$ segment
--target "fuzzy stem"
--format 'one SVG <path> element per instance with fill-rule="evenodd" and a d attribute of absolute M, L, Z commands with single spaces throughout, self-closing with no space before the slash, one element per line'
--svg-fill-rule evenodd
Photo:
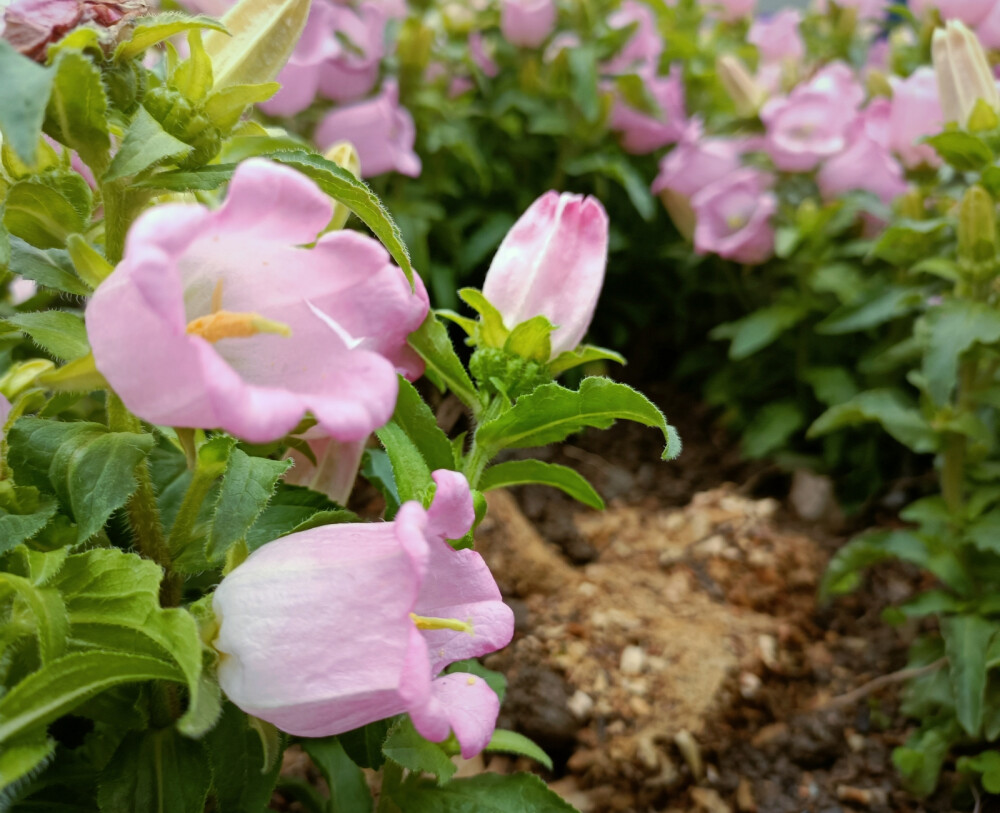
<path fill-rule="evenodd" d="M 473 433 L 473 441 L 463 467 L 463 472 L 471 488 L 476 489 L 482 476 L 492 457 L 494 450 L 478 444 Z M 494 396 L 488 403 L 476 420 L 477 427 L 498 417 L 505 410 L 505 404 L 502 396 Z"/>

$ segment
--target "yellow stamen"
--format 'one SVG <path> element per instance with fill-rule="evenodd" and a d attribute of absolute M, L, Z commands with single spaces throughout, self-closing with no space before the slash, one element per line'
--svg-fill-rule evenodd
<path fill-rule="evenodd" d="M 457 619 L 426 617 L 410 613 L 410 617 L 418 629 L 423 630 L 439 630 L 446 629 L 473 634 L 473 627 L 471 620 L 464 622 Z"/>
<path fill-rule="evenodd" d="M 467 678 L 467 685 L 471 686 L 476 684 L 476 681 L 474 677 L 471 676 Z"/>
<path fill-rule="evenodd" d="M 208 315 L 196 318 L 187 325 L 186 333 L 197 335 L 213 343 L 226 338 L 248 338 L 263 332 L 287 337 L 291 335 L 291 328 L 283 323 L 268 319 L 256 313 L 250 312 L 231 312 L 223 310 L 217 310 Z"/>

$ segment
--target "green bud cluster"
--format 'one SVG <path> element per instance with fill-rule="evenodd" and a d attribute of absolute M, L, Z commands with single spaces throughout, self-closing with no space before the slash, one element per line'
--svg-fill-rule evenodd
<path fill-rule="evenodd" d="M 981 186 L 975 184 L 967 190 L 959 206 L 957 233 L 959 263 L 962 270 L 971 277 L 977 279 L 987 279 L 995 276 L 998 269 L 997 242 L 996 204 L 989 192 Z"/>
<path fill-rule="evenodd" d="M 204 165 L 219 153 L 222 141 L 222 135 L 218 127 L 214 125 L 206 114 L 180 92 L 165 86 L 149 89 L 143 103 L 148 112 L 158 121 L 169 134 L 193 147 L 192 152 L 177 165 L 182 169 L 189 169 Z"/>
<path fill-rule="evenodd" d="M 469 368 L 481 388 L 492 394 L 502 392 L 512 399 L 529 393 L 542 384 L 550 383 L 553 379 L 547 365 L 511 353 L 501 348 L 483 346 L 477 349 L 471 357 Z"/>
<path fill-rule="evenodd" d="M 115 107 L 127 114 L 134 113 L 146 95 L 148 80 L 147 71 L 136 58 L 123 63 L 110 63 L 104 68 L 102 76 L 109 99 Z"/>

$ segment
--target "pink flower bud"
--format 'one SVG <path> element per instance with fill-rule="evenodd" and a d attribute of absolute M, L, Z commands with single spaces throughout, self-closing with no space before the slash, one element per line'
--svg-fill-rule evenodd
<path fill-rule="evenodd" d="M 454 550 L 446 540 L 462 537 L 473 525 L 474 513 L 469 487 L 461 473 L 437 470 L 433 476 L 438 489 L 428 510 L 415 502 L 404 503 L 393 522 L 330 525 L 286 536 L 259 549 L 221 581 L 212 602 L 220 627 L 214 645 L 221 654 L 218 681 L 229 698 L 243 710 L 295 735 L 311 737 L 334 735 L 401 713 L 409 713 L 417 730 L 430 741 L 442 741 L 453 731 L 466 759 L 483 750 L 492 735 L 499 708 L 498 698 L 482 679 L 466 673 L 440 674 L 447 665 L 459 660 L 481 656 L 506 646 L 513 634 L 513 612 L 503 603 L 495 582 L 480 554 L 470 550 Z"/>
<path fill-rule="evenodd" d="M 393 171 L 412 177 L 420 176 L 421 160 L 413 149 L 416 137 L 415 126 L 409 112 L 398 103 L 398 86 L 393 82 L 386 82 L 380 95 L 367 100 L 332 110 L 320 123 L 315 134 L 315 140 L 324 151 L 338 141 L 347 140 L 355 146 L 360 156 L 362 177 L 370 177 Z"/>
<path fill-rule="evenodd" d="M 221 428 L 252 442 L 267 442 L 285 436 L 310 411 L 326 434 L 343 441 L 359 441 L 390 419 L 397 394 L 396 365 L 403 360 L 390 358 L 423 320 L 429 304 L 418 278 L 415 292 L 378 242 L 355 231 L 335 231 L 316 238 L 331 220 L 333 203 L 308 179 L 290 168 L 259 159 L 242 162 L 231 180 L 225 202 L 215 211 L 198 204 L 171 204 L 154 207 L 139 218 L 128 234 L 124 259 L 96 291 L 86 310 L 87 329 L 97 367 L 131 411 L 151 423 L 182 427 Z"/>
<path fill-rule="evenodd" d="M 604 279 L 608 241 L 608 218 L 600 202 L 592 197 L 549 191 L 536 200 L 518 220 L 507 234 L 496 252 L 484 283 L 483 294 L 499 311 L 508 330 L 540 314 L 557 327 L 551 335 L 551 357 L 575 349 L 581 342 L 590 324 Z"/>
<path fill-rule="evenodd" d="M 529 48 L 537 48 L 545 41 L 555 28 L 557 13 L 556 0 L 503 0 L 501 11 L 501 30 L 505 39 L 513 45 Z"/>
<path fill-rule="evenodd" d="M 774 230 L 769 221 L 777 209 L 777 199 L 770 189 L 770 177 L 756 169 L 744 168 L 714 183 L 697 194 L 692 201 L 697 220 L 694 236 L 695 249 L 701 253 L 711 253 L 746 264 L 760 264 L 773 254 Z"/>

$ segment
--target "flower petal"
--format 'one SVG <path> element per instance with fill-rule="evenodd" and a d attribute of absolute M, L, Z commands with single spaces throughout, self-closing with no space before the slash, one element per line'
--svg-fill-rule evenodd
<path fill-rule="evenodd" d="M 455 673 L 439 677 L 431 683 L 431 694 L 426 704 L 408 709 L 416 730 L 429 741 L 439 742 L 447 738 L 449 732 L 453 731 L 460 744 L 462 757 L 468 759 L 481 752 L 488 744 L 495 729 L 500 706 L 498 697 L 482 678 L 465 673 Z"/>

